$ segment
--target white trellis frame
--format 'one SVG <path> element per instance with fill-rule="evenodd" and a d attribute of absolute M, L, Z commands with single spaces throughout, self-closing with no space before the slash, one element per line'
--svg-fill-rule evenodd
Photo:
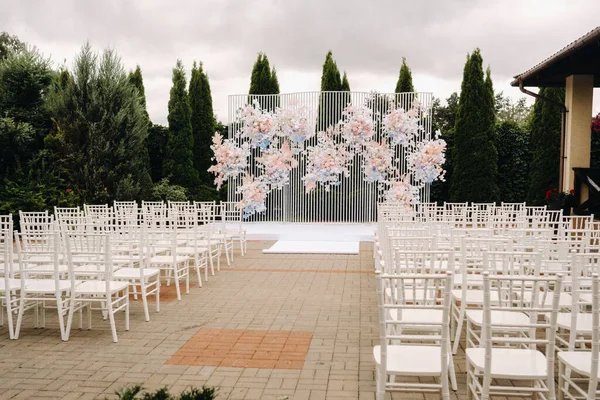
<path fill-rule="evenodd" d="M 266 203 L 266 212 L 253 215 L 247 221 L 308 222 L 375 222 L 377 214 L 377 203 L 380 199 L 381 191 L 377 184 L 364 181 L 361 155 L 356 155 L 351 165 L 349 177 L 341 177 L 341 184 L 328 192 L 319 187 L 307 195 L 302 178 L 306 173 L 306 154 L 297 155 L 299 166 L 290 172 L 290 184 L 279 190 L 274 190 L 268 195 Z M 395 98 L 397 106 L 407 110 L 415 98 L 423 105 L 420 112 L 422 122 L 421 139 L 431 138 L 431 117 L 432 93 L 423 92 L 391 94 L 371 92 L 300 92 L 275 95 L 230 95 L 228 99 L 228 138 L 236 138 L 241 126 L 237 117 L 238 110 L 255 101 L 259 102 L 262 109 L 269 110 L 293 104 L 301 104 L 306 107 L 309 118 L 309 126 L 316 131 L 325 131 L 331 121 L 338 122 L 341 112 L 342 104 L 367 105 L 372 108 L 378 140 L 382 131 L 381 123 L 389 104 L 389 99 Z M 242 196 L 235 191 L 241 183 L 241 176 L 228 181 L 228 201 L 239 201 Z M 402 149 L 399 145 L 396 149 L 397 166 L 401 174 L 406 172 L 407 164 Z M 259 154 L 257 149 L 251 151 L 249 162 L 249 173 L 258 176 L 260 172 L 254 159 Z M 429 183 L 420 192 L 421 202 L 429 202 Z M 316 145 L 316 136 L 308 141 L 307 146 Z"/>

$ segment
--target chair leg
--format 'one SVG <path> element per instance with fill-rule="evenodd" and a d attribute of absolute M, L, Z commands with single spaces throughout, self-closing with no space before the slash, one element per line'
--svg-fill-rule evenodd
<path fill-rule="evenodd" d="M 130 310 L 129 291 L 129 285 L 125 290 L 125 300 L 126 304 L 125 309 L 125 327 L 126 331 L 129 331 L 130 327 Z"/>
<path fill-rule="evenodd" d="M 59 326 L 62 340 L 65 341 L 66 327 L 65 328 L 64 314 L 62 306 L 63 301 L 61 296 L 57 296 L 56 298 L 56 302 L 58 318 Z"/>
<path fill-rule="evenodd" d="M 452 354 L 454 355 L 457 353 L 460 342 L 461 335 L 462 331 L 462 327 L 464 324 L 465 312 L 466 312 L 465 308 L 467 308 L 462 302 L 459 311 L 459 316 L 458 321 L 455 327 L 456 331 L 452 348 Z"/>
<path fill-rule="evenodd" d="M 19 306 L 19 310 L 17 319 L 17 323 L 15 329 L 14 338 L 17 339 L 19 338 L 20 331 L 25 305 L 25 300 L 26 298 L 24 292 L 23 294 L 22 292 Z"/>
<path fill-rule="evenodd" d="M 157 276 L 156 289 L 156 312 L 160 312 L 160 286 L 161 288 L 160 281 L 160 272 Z"/>
<path fill-rule="evenodd" d="M 448 372 L 451 384 L 451 387 L 453 391 L 457 391 L 458 390 L 456 374 L 452 354 L 451 355 L 450 353 L 449 358 Z"/>
<path fill-rule="evenodd" d="M 141 295 L 143 304 L 145 319 L 146 321 L 150 321 L 147 296 L 145 283 L 145 279 L 141 281 L 140 286 Z"/>
<path fill-rule="evenodd" d="M 63 338 L 63 341 L 68 341 L 69 339 L 75 307 L 76 304 L 75 299 L 75 295 L 71 294 L 69 302 L 69 309 L 65 331 L 65 334 Z M 91 314 L 91 311 L 88 312 Z M 82 307 L 83 309 L 83 304 Z"/>
<path fill-rule="evenodd" d="M 179 279 L 178 274 L 176 269 L 177 267 L 176 265 L 174 266 L 175 270 L 175 280 L 174 278 L 176 289 L 177 295 L 177 299 L 180 300 L 181 300 L 181 295 L 180 290 Z"/>
<path fill-rule="evenodd" d="M 12 314 L 12 306 L 11 301 L 12 303 L 11 295 L 9 290 L 8 289 L 5 293 L 6 309 L 9 334 L 9 339 L 14 339 L 13 315 Z M 0 310 L 0 315 L 3 315 L 0 318 L 2 321 L 2 326 L 3 324 L 3 316 L 4 310 Z"/>
<path fill-rule="evenodd" d="M 109 321 L 110 323 L 113 340 L 114 344 L 118 342 L 118 338 L 117 336 L 115 320 L 112 305 L 112 295 L 108 294 L 107 297 L 106 305 L 108 314 Z"/>
<path fill-rule="evenodd" d="M 563 378 L 565 371 L 565 367 L 563 363 L 559 361 L 559 370 L 558 375 L 559 373 L 558 386 L 558 400 L 564 400 L 564 391 L 568 391 L 568 383 L 566 383 L 564 377 Z"/>
<path fill-rule="evenodd" d="M 385 382 L 386 378 L 385 375 L 385 371 L 382 375 L 381 366 L 378 365 L 376 368 L 376 400 L 384 400 L 385 394 Z"/>

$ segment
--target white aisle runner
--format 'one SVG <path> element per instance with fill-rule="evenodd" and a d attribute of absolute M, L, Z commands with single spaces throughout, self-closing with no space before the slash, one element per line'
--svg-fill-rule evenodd
<path fill-rule="evenodd" d="M 359 254 L 359 241 L 345 241 L 341 242 L 335 241 L 295 241 L 279 240 L 272 247 L 263 250 L 263 253 L 270 254 Z"/>

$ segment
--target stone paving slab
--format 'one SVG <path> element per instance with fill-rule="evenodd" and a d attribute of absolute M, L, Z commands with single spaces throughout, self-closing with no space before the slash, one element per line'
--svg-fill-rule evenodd
<path fill-rule="evenodd" d="M 140 301 L 131 302 L 131 330 L 124 331 L 124 316 L 116 315 L 119 342 L 113 344 L 108 322 L 102 320 L 100 312 L 94 312 L 92 330 L 79 330 L 76 317 L 69 342 L 61 342 L 55 313 L 48 310 L 45 328 L 34 329 L 32 310 L 26 314 L 20 340 L 9 340 L 6 327 L 0 328 L 0 399 L 92 399 L 115 398 L 114 393 L 127 385 L 139 384 L 148 390 L 168 386 L 175 394 L 191 386 L 219 386 L 219 399 L 375 399 L 374 368 L 371 348 L 380 341 L 371 243 L 361 243 L 359 255 L 274 255 L 261 253 L 274 242 L 249 242 L 248 255 L 241 257 L 237 245 L 233 264 L 227 267 L 224 258 L 222 268 L 199 289 L 193 273 L 189 295 L 182 295 L 182 300 L 164 301 L 158 314 L 150 307 L 151 322 L 145 322 Z M 289 348 L 288 362 L 297 361 L 293 368 L 276 368 L 284 352 L 280 350 L 275 367 L 263 364 L 237 366 L 227 352 L 240 343 L 247 331 L 264 339 L 269 336 L 275 341 L 298 334 L 310 336 L 310 340 L 292 344 L 299 347 Z M 218 365 L 200 365 L 199 356 L 187 363 L 185 352 L 202 342 L 219 343 L 217 332 L 225 334 L 223 353 L 215 352 L 221 360 Z M 459 391 L 452 399 L 465 398 L 464 355 L 461 351 L 455 360 L 459 374 Z M 434 394 L 395 393 L 386 395 L 387 399 L 432 399 L 440 397 Z M 254 360 L 270 361 L 268 351 Z M 259 351 L 258 347 L 251 350 L 253 357 Z"/>

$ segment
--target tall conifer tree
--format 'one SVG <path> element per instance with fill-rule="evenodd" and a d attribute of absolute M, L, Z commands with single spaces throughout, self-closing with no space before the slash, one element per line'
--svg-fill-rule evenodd
<path fill-rule="evenodd" d="M 496 202 L 499 198 L 499 192 L 497 184 L 497 165 L 498 155 L 494 141 L 494 126 L 493 89 L 490 90 L 491 78 L 485 79 L 482 64 L 481 50 L 477 49 L 468 58 L 465 65 L 454 135 L 454 167 L 451 185 L 451 200 L 457 202 Z"/>
<path fill-rule="evenodd" d="M 342 96 L 338 93 L 322 93 L 320 97 L 318 119 L 318 129 L 326 129 L 329 125 L 334 125 L 339 122 L 344 105 Z M 333 59 L 332 52 L 328 51 L 322 70 L 321 85 L 321 92 L 337 92 L 342 90 L 342 81 L 339 69 L 336 63 Z"/>
<path fill-rule="evenodd" d="M 191 122 L 191 110 L 188 96 L 186 88 L 186 81 L 184 68 L 181 60 L 178 60 L 176 66 L 173 70 L 173 75 L 172 79 L 173 85 L 170 91 L 170 97 L 168 105 L 168 117 L 169 133 L 165 152 L 164 169 L 164 175 L 170 178 L 172 184 L 179 185 L 188 188 L 192 188 L 198 185 L 198 175 L 193 163 L 193 153 L 194 141 Z"/>
<path fill-rule="evenodd" d="M 198 64 L 194 63 L 190 79 L 189 92 L 191 111 L 191 122 L 194 141 L 194 165 L 199 175 L 202 184 L 212 186 L 212 179 L 207 170 L 210 166 L 212 153 L 210 147 L 215 129 L 215 124 L 212 103 L 212 97 L 208 78 L 202 67 L 202 63 Z"/>
<path fill-rule="evenodd" d="M 560 170 L 560 148 L 561 110 L 555 105 L 543 100 L 536 99 L 533 108 L 530 129 L 531 135 L 530 139 L 531 157 L 528 202 L 537 205 L 545 204 L 545 192 L 558 187 Z M 539 95 L 564 104 L 564 88 L 540 88 Z"/>

